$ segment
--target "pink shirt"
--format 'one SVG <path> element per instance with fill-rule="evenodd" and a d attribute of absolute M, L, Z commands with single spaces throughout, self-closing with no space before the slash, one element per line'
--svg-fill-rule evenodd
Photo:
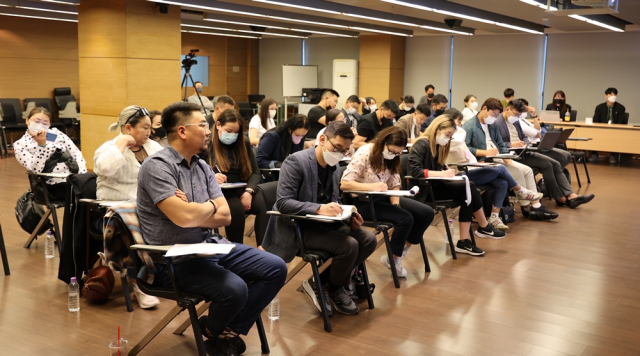
<path fill-rule="evenodd" d="M 374 183 L 383 182 L 387 184 L 389 190 L 401 185 L 401 179 L 399 174 L 393 174 L 387 169 L 381 172 L 375 172 L 370 165 L 369 157 L 373 144 L 368 144 L 359 148 L 354 155 L 343 175 L 342 180 L 349 181 L 355 181 L 361 183 Z"/>

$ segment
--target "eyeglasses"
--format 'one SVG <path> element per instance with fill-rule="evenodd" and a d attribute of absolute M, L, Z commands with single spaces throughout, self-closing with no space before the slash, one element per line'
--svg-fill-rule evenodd
<path fill-rule="evenodd" d="M 395 156 L 398 156 L 402 153 L 400 152 L 396 152 L 390 149 L 389 148 L 388 144 L 386 142 L 385 145 L 387 149 L 387 151 L 391 154 Z"/>
<path fill-rule="evenodd" d="M 137 116 L 141 117 L 145 116 L 149 116 L 149 113 L 146 108 L 140 107 L 139 108 L 139 109 L 126 120 L 123 126 L 129 123 L 129 121 L 133 118 Z"/>
<path fill-rule="evenodd" d="M 351 153 L 350 149 L 345 150 L 347 151 L 342 151 L 337 148 L 335 144 L 331 141 L 331 139 L 327 137 L 327 139 L 331 144 L 334 147 L 332 151 L 338 153 L 338 152 L 342 154 L 343 156 L 347 156 L 347 157 L 351 155 Z"/>
<path fill-rule="evenodd" d="M 199 127 L 204 129 L 208 128 L 208 122 L 201 122 L 199 123 L 194 123 L 182 125 L 183 126 L 185 127 L 190 126 L 199 126 Z"/>

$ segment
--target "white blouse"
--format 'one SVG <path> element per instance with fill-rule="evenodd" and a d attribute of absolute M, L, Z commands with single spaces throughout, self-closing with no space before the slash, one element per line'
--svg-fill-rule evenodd
<path fill-rule="evenodd" d="M 57 135 L 54 142 L 47 141 L 44 147 L 40 147 L 35 139 L 27 132 L 17 141 L 13 145 L 15 158 L 30 172 L 37 173 L 41 173 L 48 158 L 58 149 L 69 152 L 72 157 L 74 157 L 78 165 L 79 173 L 87 173 L 86 162 L 83 157 L 81 152 L 67 135 L 55 128 L 47 130 Z M 54 168 L 52 173 L 72 173 L 65 163 L 58 163 Z M 47 180 L 47 184 L 55 184 L 67 182 L 65 178 L 51 178 Z"/>
<path fill-rule="evenodd" d="M 466 122 L 467 121 L 477 115 L 478 111 L 474 110 L 472 110 L 468 107 L 465 107 L 462 111 L 463 118 L 462 123 Z"/>
<path fill-rule="evenodd" d="M 129 148 L 125 148 L 124 153 L 119 150 L 115 143 L 122 134 L 120 134 L 113 139 L 106 142 L 97 149 L 94 155 L 94 171 L 97 175 L 97 186 L 96 197 L 100 200 L 125 200 L 136 199 L 137 195 L 137 178 L 141 165 L 136 158 L 134 153 Z M 149 156 L 163 149 L 162 145 L 150 139 L 142 146 Z"/>
<path fill-rule="evenodd" d="M 267 128 L 263 128 L 259 115 L 254 115 L 250 121 L 249 128 L 249 129 L 254 128 L 257 130 L 257 138 L 260 139 L 267 131 L 272 129 L 276 126 L 274 121 L 271 117 L 267 121 Z"/>

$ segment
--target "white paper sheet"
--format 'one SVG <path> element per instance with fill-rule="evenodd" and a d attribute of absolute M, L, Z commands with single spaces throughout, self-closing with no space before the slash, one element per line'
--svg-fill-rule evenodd
<path fill-rule="evenodd" d="M 167 257 L 172 257 L 179 256 L 196 254 L 197 255 L 205 255 L 209 256 L 223 254 L 227 254 L 236 247 L 234 244 L 201 243 L 200 243 L 194 244 L 177 244 L 170 248 L 165 255 Z"/>
<path fill-rule="evenodd" d="M 239 183 L 224 183 L 220 184 L 220 186 L 222 189 L 229 188 L 235 188 L 246 187 L 247 185 L 248 184 L 241 182 L 237 182 Z"/>
<path fill-rule="evenodd" d="M 352 213 L 357 211 L 356 207 L 352 205 L 340 205 L 343 209 L 343 214 L 340 216 L 332 217 L 323 215 L 307 214 L 306 217 L 309 218 L 321 220 L 341 221 L 345 220 L 350 219 Z"/>

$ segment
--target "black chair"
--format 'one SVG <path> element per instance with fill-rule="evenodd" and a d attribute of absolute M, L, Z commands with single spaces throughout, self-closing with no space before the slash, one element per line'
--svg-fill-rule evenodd
<path fill-rule="evenodd" d="M 248 102 L 238 102 L 239 112 L 242 118 L 244 118 L 248 126 L 248 124 L 253 116 L 253 106 Z"/>
<path fill-rule="evenodd" d="M 48 219 L 50 215 L 53 217 L 54 234 L 57 244 L 59 253 L 62 253 L 62 242 L 57 213 L 57 209 L 65 207 L 65 201 L 51 201 L 49 198 L 48 189 L 46 181 L 47 179 L 46 175 L 27 172 L 29 179 L 31 191 L 33 192 L 33 201 L 38 204 L 43 205 L 47 208 L 47 210 L 23 247 L 28 249 L 37 236 L 38 232 L 42 226 Z M 69 194 L 67 191 L 67 197 Z"/>
<path fill-rule="evenodd" d="M 576 177 L 578 183 L 580 188 L 582 187 L 580 177 L 577 166 L 577 161 L 580 160 L 582 161 L 589 184 L 591 183 L 587 165 L 588 151 L 568 151 L 571 155 Z M 566 144 L 567 138 L 562 141 L 559 140 L 557 144 L 563 145 L 566 149 Z"/>
<path fill-rule="evenodd" d="M 78 138 L 80 137 L 80 108 L 75 98 L 71 93 L 71 88 L 67 87 L 63 88 L 54 88 L 54 99 L 58 108 L 58 116 L 64 126 L 67 133 L 69 128 L 73 128 Z"/>
<path fill-rule="evenodd" d="M 570 121 L 572 122 L 576 122 L 577 120 L 577 110 L 571 110 L 570 113 Z"/>
<path fill-rule="evenodd" d="M 248 100 L 250 104 L 259 104 L 265 99 L 265 95 L 257 94 L 252 94 L 248 95 Z"/>
<path fill-rule="evenodd" d="M 629 113 L 627 112 L 625 112 L 625 117 L 623 121 L 622 123 L 621 121 L 621 124 L 626 125 L 628 125 L 629 119 Z"/>
<path fill-rule="evenodd" d="M 125 232 L 131 245 L 129 251 L 131 260 L 133 261 L 136 276 L 144 264 L 136 251 L 145 251 L 149 253 L 155 263 L 166 264 L 168 273 L 172 283 L 172 288 L 166 288 L 148 284 L 146 280 L 136 277 L 137 285 L 143 293 L 158 297 L 176 301 L 177 305 L 148 333 L 128 353 L 129 356 L 137 355 L 154 338 L 179 314 L 187 308 L 190 316 L 191 325 L 193 329 L 199 356 L 207 356 L 201 329 L 198 320 L 198 313 L 196 309 L 197 305 L 205 300 L 204 296 L 181 292 L 177 285 L 173 264 L 171 258 L 163 257 L 169 248 L 159 250 L 157 246 L 140 245 L 136 243 L 129 230 L 125 228 Z M 269 354 L 270 352 L 261 317 L 257 317 L 256 324 L 262 346 L 262 354 Z M 122 226 L 126 226 L 120 217 L 117 214 L 112 217 Z"/>
<path fill-rule="evenodd" d="M 12 133 L 13 132 L 24 132 L 28 127 L 22 119 L 22 106 L 19 99 L 15 98 L 10 99 L 0 99 L 0 105 L 2 112 L 2 131 L 5 148 L 5 152 L 8 154 L 9 146 L 10 146 L 6 136 L 6 132 Z"/>
<path fill-rule="evenodd" d="M 4 240 L 1 224 L 0 225 L 0 254 L 2 259 L 4 271 L 5 276 L 6 275 L 10 275 L 10 270 Z"/>
<path fill-rule="evenodd" d="M 269 211 L 268 214 L 287 219 L 291 225 L 295 226 L 296 238 L 299 247 L 298 256 L 303 259 L 289 271 L 286 278 L 285 285 L 309 262 L 312 266 L 313 276 L 320 300 L 319 302 L 324 323 L 324 329 L 327 333 L 332 331 L 327 310 L 325 308 L 326 303 L 320 276 L 320 268 L 330 266 L 332 255 L 326 251 L 306 249 L 303 243 L 300 221 L 309 220 L 304 216 L 279 214 L 277 211 Z M 262 194 L 267 205 L 272 207 L 275 204 L 277 195 L 277 182 L 269 182 L 257 186 L 257 194 Z M 368 293 L 367 297 L 369 309 L 374 309 L 374 305 L 373 301 L 367 272 L 365 262 L 359 266 L 363 273 L 363 278 L 365 287 Z"/>

